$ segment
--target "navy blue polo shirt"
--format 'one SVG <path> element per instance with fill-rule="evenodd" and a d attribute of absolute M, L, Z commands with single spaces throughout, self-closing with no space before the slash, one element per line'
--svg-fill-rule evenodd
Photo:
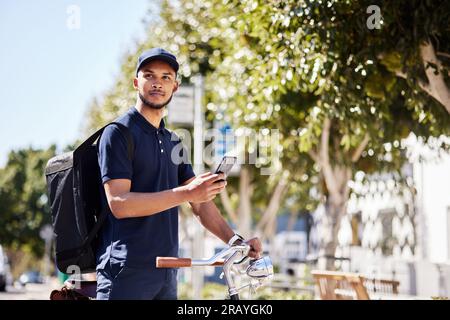
<path fill-rule="evenodd" d="M 191 165 L 185 161 L 181 161 L 185 155 L 180 139 L 173 133 L 166 129 L 162 120 L 159 128 L 154 128 L 138 111 L 134 106 L 128 112 L 116 120 L 128 127 L 132 134 L 134 143 L 134 152 L 132 161 L 128 159 L 127 140 L 115 125 L 108 126 L 104 131 L 98 144 L 98 157 L 101 173 L 102 183 L 112 179 L 131 179 L 131 192 L 143 192 L 147 193 L 163 191 L 177 187 L 189 179 L 195 176 Z M 116 219 L 110 211 L 106 222 L 100 233 L 100 239 L 97 254 L 97 269 L 103 269 L 106 263 L 123 265 L 136 268 L 155 269 L 155 257 L 160 256 L 178 256 L 178 206 L 164 211 L 144 217 Z M 108 206 L 105 195 L 103 190 L 102 195 L 102 203 L 104 210 Z"/>

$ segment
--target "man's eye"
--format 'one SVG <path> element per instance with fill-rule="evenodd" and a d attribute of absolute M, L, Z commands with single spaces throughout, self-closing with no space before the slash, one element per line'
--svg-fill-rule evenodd
<path fill-rule="evenodd" d="M 170 80 L 170 77 L 168 76 L 163 76 L 163 79 L 166 80 Z"/>

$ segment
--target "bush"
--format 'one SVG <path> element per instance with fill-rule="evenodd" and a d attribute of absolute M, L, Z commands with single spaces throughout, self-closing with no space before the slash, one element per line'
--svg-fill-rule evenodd
<path fill-rule="evenodd" d="M 307 300 L 315 298 L 311 294 L 303 293 L 299 293 L 293 290 L 284 291 L 286 290 L 273 289 L 269 287 L 264 287 L 257 289 L 256 293 L 251 295 L 251 300 Z M 207 300 L 221 300 L 228 299 L 228 291 L 227 286 L 216 283 L 206 282 L 202 290 L 202 299 Z M 178 298 L 181 300 L 189 300 L 193 299 L 192 292 L 192 285 L 187 283 L 180 283 L 178 286 Z M 249 290 L 247 288 L 240 291 L 240 295 L 241 299 L 248 299 L 249 295 Z"/>

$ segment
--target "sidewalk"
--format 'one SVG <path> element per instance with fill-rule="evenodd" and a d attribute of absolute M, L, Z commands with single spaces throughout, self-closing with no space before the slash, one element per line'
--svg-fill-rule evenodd
<path fill-rule="evenodd" d="M 48 282 L 43 284 L 39 284 L 31 283 L 22 288 L 18 288 L 10 286 L 6 287 L 6 292 L 0 292 L 0 300 L 49 300 L 50 294 L 52 290 L 56 289 L 60 289 L 62 286 L 57 278 L 50 278 Z"/>

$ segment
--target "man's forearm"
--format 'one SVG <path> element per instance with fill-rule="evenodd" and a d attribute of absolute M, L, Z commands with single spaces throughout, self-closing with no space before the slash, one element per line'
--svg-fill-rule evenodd
<path fill-rule="evenodd" d="M 184 202 L 188 201 L 188 192 L 184 186 L 164 191 L 152 193 L 146 193 L 130 192 L 114 197 L 108 202 L 113 213 L 116 218 L 127 218 L 147 216 L 158 213 L 179 205 Z"/>
<path fill-rule="evenodd" d="M 234 232 L 222 216 L 213 201 L 209 201 L 202 203 L 191 203 L 194 212 L 199 218 L 203 226 L 216 236 L 226 243 L 234 234 Z"/>

